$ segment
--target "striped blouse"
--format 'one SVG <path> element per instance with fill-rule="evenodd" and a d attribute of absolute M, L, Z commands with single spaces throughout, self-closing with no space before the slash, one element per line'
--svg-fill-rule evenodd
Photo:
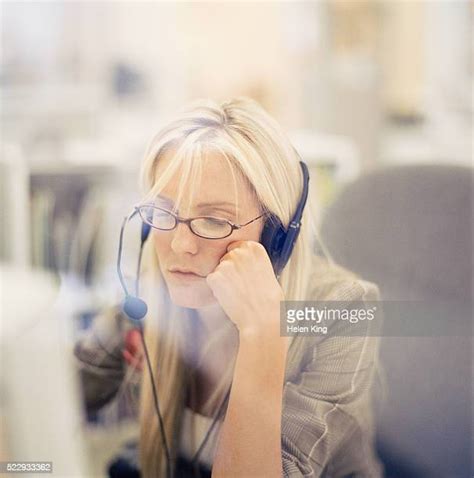
<path fill-rule="evenodd" d="M 288 350 L 283 393 L 282 427 L 281 432 L 283 477 L 318 477 L 337 478 L 341 477 L 376 478 L 383 476 L 383 468 L 376 455 L 374 446 L 373 385 L 377 363 L 379 338 L 375 336 L 346 336 L 339 332 L 337 336 L 330 333 L 323 337 L 296 336 L 292 340 Z M 105 323 L 100 316 L 89 331 L 76 344 L 74 352 L 80 369 L 87 408 L 91 410 L 98 409 L 114 397 L 124 377 L 125 369 L 121 352 L 123 345 L 123 318 L 113 323 Z M 314 255 L 314 274 L 308 293 L 308 300 L 356 302 L 379 300 L 379 291 L 375 284 L 365 281 L 352 273 L 319 257 Z M 206 464 L 210 464 L 216 437 L 214 432 L 202 458 Z M 180 443 L 182 455 L 188 458 L 193 451 L 184 431 Z M 202 437 L 208 421 L 203 417 L 194 417 L 199 423 L 196 433 Z M 189 409 L 184 417 L 183 426 L 187 426 L 193 417 Z M 106 359 L 100 349 L 106 340 L 109 353 Z M 97 336 L 102 337 L 98 346 Z"/>

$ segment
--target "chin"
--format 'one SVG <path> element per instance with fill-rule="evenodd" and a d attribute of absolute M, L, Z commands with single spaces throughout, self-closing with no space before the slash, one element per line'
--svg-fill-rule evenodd
<path fill-rule="evenodd" d="M 209 288 L 197 287 L 196 286 L 182 287 L 168 284 L 168 289 L 171 299 L 175 305 L 183 307 L 197 309 L 195 308 L 200 308 L 215 304 L 216 300 Z"/>

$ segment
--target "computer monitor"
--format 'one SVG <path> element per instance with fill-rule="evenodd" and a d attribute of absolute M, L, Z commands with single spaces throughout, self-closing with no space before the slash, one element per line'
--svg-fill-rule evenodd
<path fill-rule="evenodd" d="M 47 274 L 0 265 L 0 297 L 1 301 L 0 332 L 0 413 L 2 420 L 0 436 L 0 461 L 52 462 L 52 473 L 48 476 L 67 477 L 91 477 L 89 459 L 83 433 L 84 413 L 80 398 L 80 389 L 71 351 L 72 320 L 64 315 L 57 300 L 57 286 L 54 279 Z"/>

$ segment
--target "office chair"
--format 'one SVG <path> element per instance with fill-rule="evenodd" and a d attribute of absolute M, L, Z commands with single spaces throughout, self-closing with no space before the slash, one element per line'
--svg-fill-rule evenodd
<path fill-rule="evenodd" d="M 375 171 L 360 178 L 346 187 L 326 211 L 321 224 L 321 236 L 334 260 L 365 278 L 378 284 L 384 301 L 423 301 L 427 304 L 442 300 L 460 304 L 455 316 L 445 317 L 449 323 L 460 324 L 469 332 L 463 336 L 449 336 L 449 333 L 414 337 L 393 336 L 381 337 L 380 356 L 387 383 L 387 395 L 384 403 L 376 403 L 377 433 L 377 447 L 388 477 L 407 478 L 441 477 L 452 478 L 473 476 L 471 459 L 472 453 L 472 276 L 473 264 L 472 237 L 473 169 L 468 167 L 441 165 L 414 165 L 393 167 Z"/>

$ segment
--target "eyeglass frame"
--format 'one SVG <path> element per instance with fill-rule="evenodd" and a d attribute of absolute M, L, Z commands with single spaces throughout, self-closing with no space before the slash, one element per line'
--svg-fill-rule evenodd
<path fill-rule="evenodd" d="M 180 223 L 185 223 L 193 234 L 200 238 L 210 240 L 220 240 L 231 236 L 234 230 L 239 230 L 248 225 L 265 216 L 268 216 L 268 212 L 264 212 L 257 217 L 243 224 L 236 224 L 227 219 L 213 216 L 198 216 L 190 218 L 183 218 L 173 212 L 153 204 L 143 204 L 135 206 L 135 210 L 140 216 L 143 222 L 144 222 L 155 229 L 162 231 L 171 231 L 176 229 Z M 215 238 L 213 238 L 202 236 L 193 231 L 191 224 L 194 219 L 214 219 L 225 222 L 231 226 L 231 230 L 226 236 Z M 145 207 L 150 207 L 167 213 L 174 218 L 175 224 L 173 228 L 169 229 L 165 229 L 159 228 L 149 222 L 143 216 L 140 210 Z"/>

